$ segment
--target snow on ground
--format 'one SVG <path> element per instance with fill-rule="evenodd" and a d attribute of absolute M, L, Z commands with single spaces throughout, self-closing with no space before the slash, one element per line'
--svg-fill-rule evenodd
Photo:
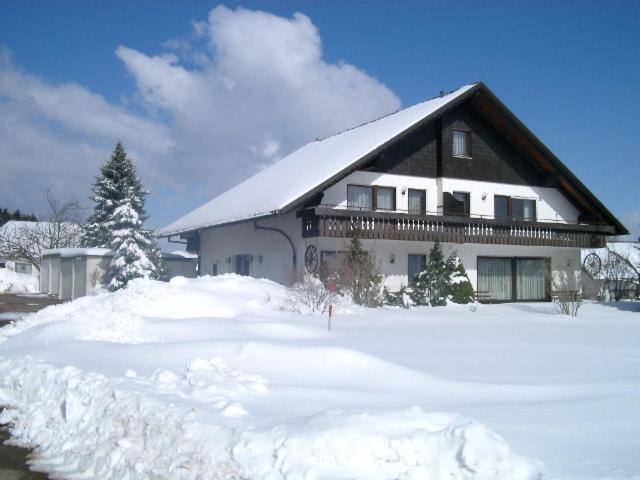
<path fill-rule="evenodd" d="M 0 331 L 0 404 L 11 405 L 0 420 L 14 423 L 13 435 L 18 444 L 37 447 L 37 466 L 70 478 L 239 478 L 260 479 L 343 478 L 392 479 L 535 479 L 541 470 L 550 479 L 640 478 L 640 377 L 640 315 L 637 303 L 586 305 L 576 320 L 554 314 L 548 304 L 482 306 L 474 313 L 466 307 L 367 310 L 341 305 L 331 333 L 326 331 L 326 317 L 281 311 L 288 290 L 274 283 L 231 275 L 213 278 L 175 279 L 168 283 L 137 281 L 124 291 L 96 295 L 46 309 Z"/>
<path fill-rule="evenodd" d="M 20 273 L 15 272 L 6 268 L 0 268 L 0 293 L 35 293 L 39 291 L 39 285 L 37 276 Z"/>

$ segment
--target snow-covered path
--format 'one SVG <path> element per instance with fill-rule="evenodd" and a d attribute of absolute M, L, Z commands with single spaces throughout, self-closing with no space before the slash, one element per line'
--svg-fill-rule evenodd
<path fill-rule="evenodd" d="M 321 459 L 323 448 L 327 455 L 361 444 L 363 450 L 354 453 L 364 467 L 361 478 L 372 478 L 366 468 L 372 458 L 387 458 L 389 451 L 379 446 L 380 438 L 401 438 L 408 446 L 442 454 L 444 447 L 467 448 L 468 456 L 512 458 L 481 424 L 504 437 L 514 451 L 544 462 L 545 479 L 640 478 L 640 306 L 636 303 L 613 305 L 586 304 L 577 320 L 555 315 L 548 304 L 481 306 L 476 313 L 461 305 L 434 309 L 352 309 L 337 315 L 332 332 L 326 332 L 324 317 L 281 312 L 278 308 L 285 292 L 270 283 L 233 278 L 207 283 L 199 280 L 160 288 L 138 287 L 117 301 L 106 295 L 47 310 L 29 320 L 33 327 L 2 332 L 9 337 L 0 345 L 5 372 L 21 372 L 25 387 L 46 377 L 50 384 L 59 385 L 67 417 L 97 411 L 83 395 L 69 396 L 68 382 L 114 388 L 125 402 L 137 402 L 139 411 L 165 410 L 168 425 L 183 422 L 179 433 L 187 438 L 220 440 L 220 435 L 234 435 L 232 456 L 250 472 L 264 472 L 269 466 L 257 459 L 282 449 L 280 471 L 291 474 L 261 478 L 299 478 L 305 468 L 331 479 L 326 463 L 352 468 L 346 459 Z M 513 464 L 475 464 L 478 469 L 525 468 L 516 456 Z M 11 400 L 19 388 L 5 384 L 0 390 L 1 401 Z M 416 430 L 429 431 L 435 424 L 448 427 L 416 441 Z M 61 455 L 60 448 L 43 453 L 45 465 Z M 453 468 L 454 458 L 440 464 L 438 472 Z M 406 463 L 408 457 L 395 445 L 392 453 Z M 413 469 L 411 478 L 426 478 L 426 470 Z M 16 405 L 27 402 L 28 392 L 12 401 Z M 83 421 L 65 418 L 59 421 L 77 426 Z M 213 428 L 224 418 L 225 432 Z M 44 439 L 31 430 L 23 437 Z M 487 475 L 451 478 L 501 478 Z M 461 417 L 428 412 L 454 412 Z M 468 417 L 480 422 L 469 427 Z M 38 366 L 23 360 L 27 354 Z"/>

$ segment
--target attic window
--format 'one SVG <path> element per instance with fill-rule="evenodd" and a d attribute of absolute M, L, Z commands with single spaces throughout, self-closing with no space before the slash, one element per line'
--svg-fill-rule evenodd
<path fill-rule="evenodd" d="M 453 130 L 453 156 L 471 158 L 471 136 L 470 131 L 462 130 Z"/>

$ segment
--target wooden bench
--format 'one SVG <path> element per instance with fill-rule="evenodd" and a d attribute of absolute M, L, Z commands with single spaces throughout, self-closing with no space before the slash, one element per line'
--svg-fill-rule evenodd
<path fill-rule="evenodd" d="M 491 300 L 491 295 L 489 291 L 481 291 L 479 290 L 475 292 L 475 300 L 481 303 L 489 303 Z"/>

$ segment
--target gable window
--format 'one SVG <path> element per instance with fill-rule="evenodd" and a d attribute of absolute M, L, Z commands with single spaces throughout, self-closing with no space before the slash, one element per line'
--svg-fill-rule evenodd
<path fill-rule="evenodd" d="M 426 213 L 426 190 L 408 189 L 408 213 L 413 214 L 422 215 Z"/>
<path fill-rule="evenodd" d="M 471 135 L 470 131 L 462 130 L 457 130 L 453 129 L 453 156 L 460 157 L 464 157 L 471 158 Z"/>
<path fill-rule="evenodd" d="M 380 210 L 387 210 L 391 211 L 395 210 L 395 197 L 396 192 L 395 188 L 391 187 L 378 187 L 374 187 L 375 195 L 375 209 Z"/>
<path fill-rule="evenodd" d="M 494 215 L 496 219 L 509 219 L 519 221 L 536 221 L 536 201 L 532 199 L 513 198 L 508 196 L 498 195 L 494 195 Z"/>
<path fill-rule="evenodd" d="M 349 209 L 364 210 L 373 210 L 373 187 L 368 186 L 348 185 L 347 188 L 347 205 Z"/>
<path fill-rule="evenodd" d="M 408 282 L 413 283 L 417 275 L 425 269 L 426 263 L 426 255 L 408 254 Z"/>

